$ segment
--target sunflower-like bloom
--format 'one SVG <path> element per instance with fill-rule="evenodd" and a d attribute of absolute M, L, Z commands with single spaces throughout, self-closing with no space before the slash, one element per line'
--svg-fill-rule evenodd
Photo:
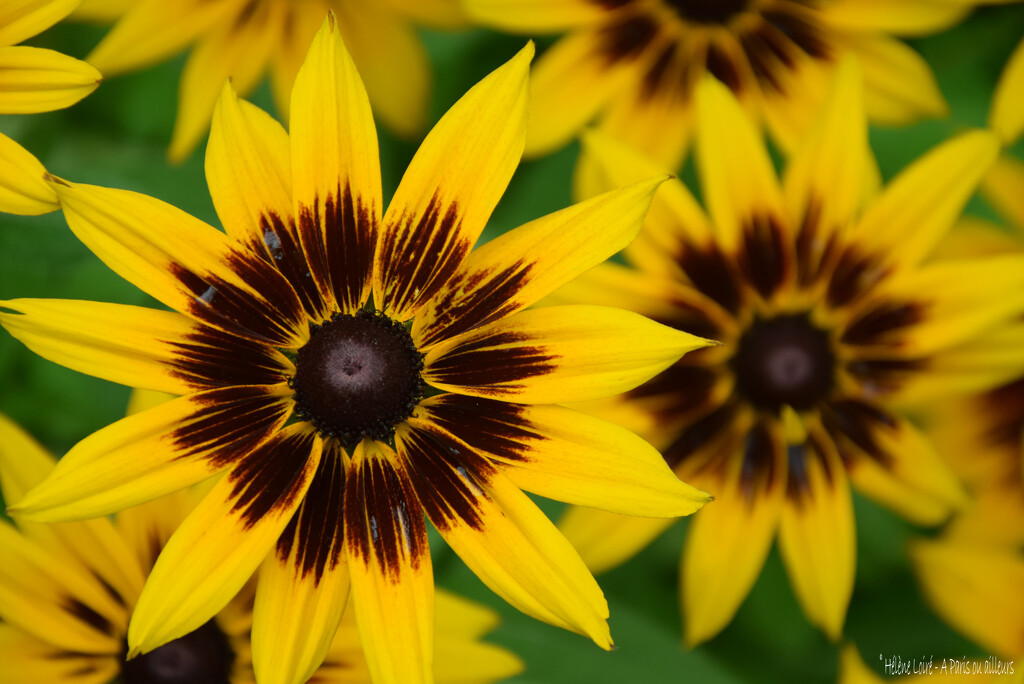
<path fill-rule="evenodd" d="M 966 500 L 962 487 L 899 405 L 943 390 L 944 378 L 929 366 L 946 349 L 998 327 L 1024 307 L 1024 258 L 1020 255 L 928 265 L 921 263 L 951 225 L 999 151 L 998 138 L 988 131 L 970 131 L 940 146 L 900 174 L 872 201 L 866 202 L 872 174 L 857 63 L 845 60 L 818 123 L 789 163 L 781 185 L 756 130 L 731 92 L 715 79 L 706 78 L 697 92 L 699 116 L 717 124 L 698 129 L 697 166 L 710 219 L 680 182 L 668 182 L 658 194 L 644 231 L 627 253 L 630 266 L 605 265 L 561 293 L 572 301 L 599 299 L 625 306 L 678 328 L 723 341 L 724 345 L 691 354 L 650 382 L 596 410 L 606 411 L 650 439 L 680 476 L 715 494 L 717 501 L 690 523 L 682 565 L 682 602 L 687 642 L 707 640 L 727 625 L 753 583 L 776 536 L 796 594 L 809 620 L 836 639 L 841 632 L 855 574 L 855 528 L 849 484 L 918 524 L 937 524 Z M 608 568 L 628 558 L 666 527 L 665 523 L 574 508 L 561 525 L 594 571 Z M 628 148 L 596 133 L 586 140 L 612 184 L 658 167 Z"/>
<path fill-rule="evenodd" d="M 101 79 L 100 73 L 89 64 L 51 50 L 17 44 L 43 31 L 67 16 L 80 0 L 15 0 L 0 3 L 0 114 L 19 114 L 45 112 L 69 107 L 95 90 Z M 58 206 L 54 192 L 43 180 L 43 167 L 33 155 L 5 135 L 0 134 L 0 211 L 17 214 L 34 215 L 56 210 Z"/>
<path fill-rule="evenodd" d="M 602 130 L 646 152 L 672 170 L 680 165 L 696 122 L 693 89 L 706 72 L 730 88 L 750 113 L 765 123 L 781 147 L 791 149 L 811 124 L 839 58 L 848 51 L 856 54 L 862 66 L 867 112 L 873 122 L 902 125 L 924 117 L 945 115 L 946 106 L 927 62 L 893 35 L 914 36 L 935 32 L 960 20 L 976 2 L 922 2 L 910 0 L 564 0 L 549 2 L 526 0 L 463 0 L 468 14 L 483 24 L 504 30 L 527 33 L 570 32 L 541 57 L 536 68 L 527 155 L 545 154 L 569 142 L 596 116 Z"/>
<path fill-rule="evenodd" d="M 425 126 L 431 79 L 429 60 L 411 21 L 441 27 L 456 27 L 463 21 L 455 0 L 178 0 L 142 0 L 132 3 L 87 60 L 108 77 L 153 65 L 193 45 L 181 78 L 177 116 L 168 155 L 175 163 L 188 157 L 205 135 L 223 83 L 230 78 L 238 92 L 248 94 L 268 72 L 277 111 L 287 118 L 293 82 L 312 39 L 328 10 L 337 14 L 339 28 L 364 80 L 375 112 L 391 131 L 408 138 L 420 133 Z M 126 4 L 120 0 L 91 0 L 81 17 L 102 19 Z"/>
<path fill-rule="evenodd" d="M 131 654 L 149 651 L 207 622 L 265 559 L 257 591 L 253 630 L 255 670 L 263 683 L 302 681 L 321 662 L 351 590 L 369 665 L 376 682 L 429 681 L 433 582 L 423 513 L 486 584 L 522 611 L 611 647 L 604 596 L 576 552 L 522 491 L 642 515 L 688 515 L 711 498 L 676 479 L 653 447 L 626 430 L 556 405 L 619 393 L 642 383 L 706 341 L 622 310 L 600 306 L 525 308 L 622 248 L 637 234 L 661 175 L 523 225 L 469 253 L 522 156 L 531 46 L 475 86 L 449 110 L 420 146 L 383 217 L 376 137 L 366 93 L 331 15 L 319 33 L 295 82 L 290 133 L 226 86 L 215 114 L 206 165 L 211 194 L 227 235 L 160 201 L 130 192 L 54 181 L 68 223 L 77 236 L 119 274 L 179 313 L 93 302 L 22 300 L 3 302 L 0 323 L 49 360 L 116 382 L 185 396 L 102 429 L 72 448 L 47 480 L 17 503 L 16 513 L 47 521 L 102 516 L 227 471 L 168 542 L 141 595 L 127 636 Z"/>
<path fill-rule="evenodd" d="M 157 555 L 195 500 L 185 491 L 119 513 L 116 518 L 52 525 L 22 521 L 16 526 L 0 520 L 5 563 L 0 564 L 0 649 L 5 684 L 105 684 L 113 680 L 125 684 L 160 684 L 170 682 L 198 684 L 242 684 L 254 682 L 249 641 L 253 610 L 254 583 L 248 583 L 214 617 L 194 631 L 143 656 L 125 661 L 128 618 Z M 518 673 L 522 663 L 508 651 L 479 641 L 498 621 L 492 611 L 440 590 L 438 594 L 437 677 L 438 682 L 493 681 Z M 52 457 L 16 425 L 0 414 L 0 487 L 7 500 L 17 499 L 47 476 L 56 462 Z M 330 646 L 325 661 L 312 679 L 323 684 L 370 682 L 354 620 L 347 616 Z"/>

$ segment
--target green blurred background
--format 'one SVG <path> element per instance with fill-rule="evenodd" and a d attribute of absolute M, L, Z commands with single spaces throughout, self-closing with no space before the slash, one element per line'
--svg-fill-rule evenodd
<path fill-rule="evenodd" d="M 587 640 L 523 616 L 491 594 L 436 536 L 432 539 L 437 583 L 497 608 L 504 622 L 490 640 L 510 647 L 526 661 L 527 671 L 512 681 L 520 683 L 731 682 L 833 682 L 836 678 L 839 649 L 808 624 L 797 605 L 777 552 L 773 552 L 761 576 L 731 625 L 713 641 L 689 652 L 682 647 L 677 588 L 678 557 L 686 522 L 681 522 L 625 566 L 599 577 L 610 603 L 615 652 L 605 654 Z M 53 173 L 71 180 L 134 190 L 168 201 L 213 225 L 218 225 L 204 180 L 202 147 L 183 165 L 171 168 L 164 159 L 175 112 L 177 88 L 183 57 L 155 68 L 110 80 L 74 108 L 50 114 L 0 117 L 0 129 L 23 144 Z M 846 628 L 846 637 L 858 645 L 867 664 L 880 671 L 879 654 L 898 654 L 905 658 L 989 656 L 956 634 L 928 611 L 902 553 L 907 538 L 923 533 L 870 502 L 857 497 L 858 549 L 857 579 Z M 885 179 L 947 136 L 967 127 L 983 126 L 996 79 L 1015 44 L 1024 36 L 1024 4 L 980 9 L 958 27 L 939 35 L 909 42 L 931 63 L 951 110 L 950 118 L 897 129 L 872 129 L 871 140 Z M 38 358 L 7 335 L 0 334 L 0 408 L 59 455 L 83 436 L 123 416 L 129 390 L 73 372 Z M 113 274 L 72 236 L 60 214 L 28 218 L 0 215 L 0 298 L 37 297 L 88 299 L 152 305 L 152 301 Z M 467 88 L 516 53 L 524 39 L 478 30 L 460 33 L 422 32 L 436 71 L 431 117 L 435 121 Z M 522 165 L 493 216 L 483 240 L 571 203 L 570 176 L 578 148 L 574 145 L 550 157 Z M 31 42 L 83 58 L 105 30 L 74 24 L 57 27 Z M 416 145 L 380 132 L 385 200 L 393 191 Z M 250 99 L 273 112 L 268 89 L 264 86 Z M 969 206 L 969 213 L 996 218 L 977 198 Z M 549 515 L 557 515 L 561 505 L 541 501 Z M 690 165 L 680 175 L 693 187 Z M 1012 152 L 1024 158 L 1020 144 Z"/>

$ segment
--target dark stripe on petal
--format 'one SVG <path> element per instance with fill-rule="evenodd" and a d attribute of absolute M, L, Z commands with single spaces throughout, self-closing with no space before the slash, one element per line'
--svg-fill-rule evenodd
<path fill-rule="evenodd" d="M 746 278 L 764 298 L 769 298 L 782 284 L 792 266 L 787 242 L 778 219 L 772 215 L 759 214 L 747 219 L 742 227 L 742 239 L 738 256 L 738 264 L 741 271 Z"/>
<path fill-rule="evenodd" d="M 91 628 L 100 633 L 108 635 L 115 635 L 116 631 L 110 621 L 90 607 L 77 599 L 73 598 L 67 598 L 62 602 L 62 606 L 66 612 Z"/>
<path fill-rule="evenodd" d="M 739 69 L 731 55 L 715 43 L 711 43 L 708 47 L 706 57 L 706 68 L 713 76 L 723 83 L 735 94 L 740 94 L 742 90 L 742 82 Z"/>
<path fill-rule="evenodd" d="M 861 253 L 854 247 L 847 247 L 841 254 L 834 268 L 828 289 L 827 296 L 828 303 L 834 307 L 840 307 L 850 303 L 870 290 L 887 273 L 882 268 L 875 257 Z"/>
<path fill-rule="evenodd" d="M 654 39 L 658 32 L 658 26 L 655 20 L 645 15 L 641 14 L 626 17 L 615 23 L 602 28 L 600 39 L 600 50 L 609 64 L 613 64 L 618 61 L 637 57 Z"/>
<path fill-rule="evenodd" d="M 291 407 L 279 397 L 272 396 L 266 387 L 228 387 L 210 391 L 194 397 L 198 407 L 194 415 L 170 434 L 174 449 L 179 453 L 178 458 L 186 458 L 200 452 L 208 452 L 204 457 L 216 466 L 228 465 L 244 457 L 273 430 L 285 420 Z"/>
<path fill-rule="evenodd" d="M 456 275 L 433 303 L 434 321 L 421 342 L 425 346 L 462 333 L 502 318 L 517 310 L 520 306 L 515 297 L 528 282 L 534 264 L 520 260 L 502 269 L 489 269 L 470 272 L 463 271 Z"/>
<path fill-rule="evenodd" d="M 633 2 L 636 0 L 588 0 L 591 2 L 610 10 L 620 8 Z"/>
<path fill-rule="evenodd" d="M 277 554 L 282 561 L 287 561 L 294 549 L 296 567 L 303 577 L 311 576 L 317 585 L 327 570 L 333 570 L 342 561 L 344 530 L 344 507 L 345 477 L 344 466 L 340 450 L 325 448 L 320 464 L 301 506 L 278 541 Z"/>
<path fill-rule="evenodd" d="M 765 23 L 741 37 L 740 41 L 750 63 L 754 74 L 760 84 L 767 90 L 783 94 L 784 90 L 776 71 L 794 67 L 794 61 L 788 49 L 790 42 L 774 25 Z"/>
<path fill-rule="evenodd" d="M 814 460 L 821 466 L 826 486 L 834 487 L 839 476 L 834 470 L 833 462 L 826 455 L 826 448 L 831 448 L 821 442 L 818 436 L 811 434 L 805 444 L 788 447 L 788 469 L 787 498 L 799 508 L 807 504 L 815 493 L 811 491 L 807 470 L 809 461 Z"/>
<path fill-rule="evenodd" d="M 485 391 L 488 386 L 501 385 L 495 392 L 504 392 L 523 387 L 521 381 L 547 374 L 558 368 L 558 356 L 544 347 L 520 344 L 534 339 L 525 334 L 513 332 L 499 332 L 494 334 L 481 336 L 461 344 L 430 364 L 429 373 L 442 383 L 471 387 Z"/>
<path fill-rule="evenodd" d="M 473 453 L 468 447 L 438 430 L 414 429 L 408 431 L 402 443 L 402 449 L 410 467 L 409 474 L 423 507 L 434 526 L 443 531 L 450 529 L 455 523 L 464 524 L 479 531 L 484 524 L 476 501 L 486 496 L 483 489 L 495 471 L 495 466 Z"/>
<path fill-rule="evenodd" d="M 782 33 L 807 54 L 818 59 L 823 59 L 828 57 L 830 53 L 821 27 L 790 12 L 782 11 L 768 11 L 762 13 L 763 18 Z"/>
<path fill-rule="evenodd" d="M 274 350 L 267 345 L 236 336 L 216 328 L 203 326 L 188 335 L 185 343 L 176 342 L 170 344 L 180 355 L 169 364 L 173 367 L 172 375 L 187 382 L 198 390 L 235 385 L 272 385 L 285 381 L 284 369 L 274 355 Z"/>
<path fill-rule="evenodd" d="M 189 313 L 198 319 L 247 337 L 280 346 L 289 343 L 293 332 L 303 324 L 304 314 L 302 306 L 295 292 L 283 276 L 252 251 L 234 251 L 225 256 L 228 267 L 248 286 L 266 300 L 260 301 L 247 291 L 212 274 L 197 274 L 178 264 L 172 263 L 169 268 L 173 275 L 194 297 L 187 307 Z"/>
<path fill-rule="evenodd" d="M 696 413 L 703 415 L 711 410 L 712 392 L 720 377 L 720 372 L 717 368 L 694 365 L 691 357 L 699 352 L 690 352 L 684 360 L 677 363 L 642 385 L 627 394 L 632 399 L 639 399 L 657 397 L 656 407 L 651 409 L 660 422 L 684 419 Z"/>
<path fill-rule="evenodd" d="M 327 307 L 317 287 L 304 251 L 296 238 L 297 228 L 293 219 L 289 216 L 287 224 L 281 216 L 274 212 L 268 211 L 260 217 L 261 243 L 269 261 L 281 272 L 295 290 L 307 314 L 314 319 L 326 316 Z"/>
<path fill-rule="evenodd" d="M 712 311 L 715 304 L 702 294 L 694 290 L 696 297 L 685 300 L 678 296 L 669 295 L 668 299 L 674 310 L 670 316 L 649 316 L 654 320 L 667 326 L 701 337 L 717 340 L 722 340 L 723 330 Z M 699 352 L 689 352 L 688 357 Z"/>
<path fill-rule="evenodd" d="M 469 241 L 460 233 L 462 218 L 460 206 L 455 200 L 446 206 L 442 205 L 440 195 L 435 191 L 422 215 L 418 217 L 404 215 L 397 219 L 397 225 L 385 231 L 380 253 L 384 278 L 384 302 L 377 303 L 378 307 L 409 308 L 414 310 L 433 297 L 456 273 L 471 248 Z"/>
<path fill-rule="evenodd" d="M 349 481 L 345 499 L 345 534 L 350 552 L 368 566 L 374 556 L 382 575 L 396 585 L 401 583 L 405 559 L 416 569 L 425 557 L 430 559 L 426 529 L 421 508 L 415 492 L 406 479 L 388 462 L 379 458 L 367 458 L 356 467 Z"/>
<path fill-rule="evenodd" d="M 663 90 L 666 84 L 664 82 L 675 60 L 677 45 L 675 41 L 669 41 L 661 51 L 658 56 L 648 68 L 643 77 L 641 92 L 643 98 L 649 99 Z"/>
<path fill-rule="evenodd" d="M 363 199 L 354 197 L 350 184 L 339 187 L 325 198 L 315 197 L 312 206 L 300 206 L 298 215 L 301 238 L 309 258 L 309 264 L 320 281 L 331 286 L 332 291 L 343 311 L 352 313 L 362 305 L 362 295 L 371 275 L 378 230 L 375 219 L 375 207 L 364 203 Z"/>
<path fill-rule="evenodd" d="M 673 468 L 701 449 L 711 444 L 730 429 L 736 416 L 737 407 L 733 402 L 727 402 L 705 416 L 691 423 L 684 428 L 672 444 L 663 452 L 663 456 L 669 466 Z"/>
<path fill-rule="evenodd" d="M 891 460 L 891 455 L 884 451 L 875 436 L 874 431 L 881 427 L 895 428 L 897 422 L 881 409 L 867 403 L 855 400 L 843 400 L 824 404 L 821 409 L 821 419 L 823 425 L 836 442 L 840 455 L 847 462 L 854 456 L 843 449 L 842 439 L 847 440 L 869 456 L 885 465 Z"/>
<path fill-rule="evenodd" d="M 427 408 L 432 421 L 445 430 L 457 436 L 471 447 L 492 457 L 507 461 L 518 462 L 528 460 L 528 455 L 537 443 L 547 440 L 523 415 L 526 407 L 506 402 L 454 394 L 444 394 Z"/>
<path fill-rule="evenodd" d="M 797 279 L 800 286 L 807 287 L 822 278 L 825 268 L 831 265 L 838 249 L 838 244 L 834 232 L 830 231 L 824 234 L 826 226 L 821 225 L 822 205 L 820 200 L 815 197 L 808 201 L 796 240 Z"/>
<path fill-rule="evenodd" d="M 245 529 L 249 529 L 263 517 L 279 509 L 290 507 L 300 494 L 307 479 L 305 471 L 312 452 L 314 437 L 312 433 L 300 433 L 287 435 L 278 433 L 249 453 L 240 458 L 237 466 L 230 470 L 227 476 L 233 484 L 232 496 L 234 500 L 232 510 L 239 512 Z"/>
<path fill-rule="evenodd" d="M 776 450 L 781 446 L 764 423 L 758 423 L 748 434 L 744 443 L 742 467 L 740 477 L 740 489 L 749 505 L 753 504 L 756 498 L 762 491 L 771 487 L 780 476 L 777 466 Z"/>
<path fill-rule="evenodd" d="M 676 258 L 680 266 L 698 290 L 716 302 L 729 312 L 734 314 L 738 312 L 743 302 L 743 298 L 734 266 L 721 250 L 713 243 L 709 243 L 702 248 L 687 244 Z"/>
<path fill-rule="evenodd" d="M 864 391 L 872 396 L 876 396 L 895 392 L 900 389 L 908 378 L 925 370 L 928 365 L 927 359 L 861 359 L 848 362 L 845 368 L 849 373 L 856 377 Z"/>
<path fill-rule="evenodd" d="M 883 302 L 862 313 L 848 325 L 841 338 L 841 342 L 853 345 L 862 345 L 883 344 L 888 334 L 918 323 L 924 319 L 925 313 L 924 306 L 918 303 L 907 303 Z"/>

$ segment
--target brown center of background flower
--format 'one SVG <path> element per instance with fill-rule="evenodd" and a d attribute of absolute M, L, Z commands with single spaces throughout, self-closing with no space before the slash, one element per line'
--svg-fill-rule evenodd
<path fill-rule="evenodd" d="M 732 361 L 738 389 L 751 403 L 760 408 L 777 410 L 786 404 L 798 410 L 811 408 L 822 399 L 833 385 L 835 359 L 826 333 L 812 325 L 805 315 L 795 315 L 755 321 L 740 340 L 738 350 Z"/>
<path fill-rule="evenodd" d="M 229 684 L 231 671 L 236 658 L 226 636 L 212 619 L 198 629 L 178 639 L 168 643 L 148 653 L 123 663 L 120 681 L 124 684 Z"/>
<path fill-rule="evenodd" d="M 665 0 L 674 9 L 685 19 L 699 23 L 712 24 L 724 24 L 733 16 L 747 9 L 750 0 Z"/>
<path fill-rule="evenodd" d="M 406 328 L 389 318 L 369 312 L 361 312 L 355 315 L 338 315 L 313 332 L 308 342 L 298 351 L 295 375 L 292 380 L 299 416 L 313 423 L 322 435 L 335 437 L 347 448 L 352 448 L 365 436 L 386 442 L 392 435 L 394 426 L 409 416 L 422 395 L 423 385 L 420 374 L 423 367 L 423 359 Z"/>

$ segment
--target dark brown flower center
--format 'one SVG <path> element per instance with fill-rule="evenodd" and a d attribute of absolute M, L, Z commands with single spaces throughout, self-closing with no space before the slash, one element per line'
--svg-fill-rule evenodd
<path fill-rule="evenodd" d="M 668 4 L 680 14 L 683 18 L 694 22 L 708 24 L 724 24 L 735 15 L 747 9 L 750 0 L 667 0 Z"/>
<path fill-rule="evenodd" d="M 347 448 L 353 448 L 364 436 L 387 442 L 393 435 L 394 426 L 409 417 L 421 397 L 424 386 L 420 374 L 424 361 L 405 326 L 384 316 L 367 312 L 354 315 L 338 315 L 313 332 L 309 340 L 298 352 L 295 373 L 292 382 L 299 417 L 311 421 L 322 435 L 335 437 Z"/>
<path fill-rule="evenodd" d="M 148 653 L 123 663 L 120 681 L 124 684 L 229 684 L 231 671 L 236 657 L 226 636 L 212 619 L 198 629 L 178 639 L 168 643 Z"/>
<path fill-rule="evenodd" d="M 805 315 L 793 315 L 755 321 L 740 340 L 738 351 L 731 361 L 738 389 L 751 403 L 760 408 L 775 410 L 787 405 L 799 410 L 811 408 L 824 398 L 834 383 L 835 361 L 827 333 L 813 326 Z"/>

